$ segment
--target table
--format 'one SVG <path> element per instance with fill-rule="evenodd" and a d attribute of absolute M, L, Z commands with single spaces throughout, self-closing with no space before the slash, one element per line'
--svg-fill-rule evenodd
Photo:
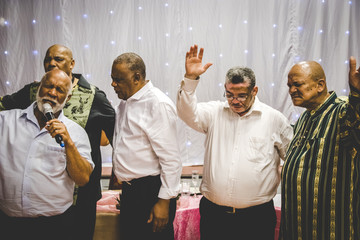
<path fill-rule="evenodd" d="M 202 195 L 198 195 L 197 197 L 191 196 L 181 196 L 177 202 L 177 208 L 175 218 L 173 223 L 174 225 L 174 240 L 196 240 L 200 239 L 200 220 L 199 205 Z M 97 208 L 97 216 L 94 236 L 93 240 L 101 240 L 105 239 L 107 240 L 118 239 L 119 231 L 118 222 L 120 211 L 116 207 L 117 202 L 115 198 L 119 196 L 120 191 L 110 190 L 102 193 L 103 197 L 98 201 Z M 275 206 L 277 217 L 277 223 L 274 238 L 278 240 L 281 213 L 281 209 L 279 206 Z M 276 196 L 277 199 L 280 196 Z"/>

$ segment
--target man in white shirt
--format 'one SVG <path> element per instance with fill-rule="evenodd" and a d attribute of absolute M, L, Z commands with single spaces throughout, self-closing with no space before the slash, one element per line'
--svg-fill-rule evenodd
<path fill-rule="evenodd" d="M 87 183 L 94 166 L 91 157 L 91 147 L 86 133 L 83 128 L 63 115 L 62 109 L 71 96 L 72 85 L 69 76 L 61 70 L 55 69 L 46 73 L 42 79 L 37 94 L 36 101 L 24 110 L 17 109 L 0 112 L 0 134 L 1 138 L 0 151 L 0 214 L 1 238 L 6 239 L 70 239 L 73 225 L 70 208 L 73 202 L 73 195 L 75 183 L 82 187 Z M 54 113 L 54 119 L 46 118 L 44 112 L 44 104 L 49 104 Z M 55 136 L 61 137 L 64 145 L 60 146 L 55 140 Z"/>
<path fill-rule="evenodd" d="M 203 48 L 198 52 L 198 48 L 195 44 L 186 55 L 186 73 L 178 93 L 177 104 L 178 115 L 187 125 L 200 132 L 206 134 L 203 176 L 201 187 L 202 198 L 200 204 L 201 219 L 200 224 L 201 239 L 274 239 L 274 232 L 276 224 L 276 215 L 272 199 L 276 194 L 278 185 L 280 181 L 280 158 L 284 159 L 287 146 L 292 136 L 292 129 L 287 119 L 278 111 L 262 103 L 257 97 L 258 88 L 255 81 L 255 75 L 251 69 L 243 67 L 234 67 L 227 72 L 225 84 L 225 95 L 228 100 L 224 102 L 216 101 L 197 103 L 195 91 L 200 77 L 212 64 L 208 63 L 202 66 Z"/>
<path fill-rule="evenodd" d="M 111 74 L 113 87 L 120 100 L 116 113 L 115 130 L 113 140 L 113 166 L 115 175 L 123 184 L 120 208 L 120 229 L 121 239 L 174 239 L 173 224 L 176 208 L 176 197 L 179 191 L 181 172 L 181 163 L 178 149 L 176 123 L 177 116 L 175 106 L 171 100 L 162 92 L 153 86 L 150 80 L 146 80 L 146 72 L 145 65 L 141 57 L 134 53 L 124 53 L 114 60 Z"/>

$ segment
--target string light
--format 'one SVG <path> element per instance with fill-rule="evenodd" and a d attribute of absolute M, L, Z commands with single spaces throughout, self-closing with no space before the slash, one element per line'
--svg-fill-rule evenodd
<path fill-rule="evenodd" d="M 246 24 L 249 22 L 246 20 L 244 20 L 243 23 Z"/>
<path fill-rule="evenodd" d="M 273 24 L 273 28 L 276 28 L 277 26 L 277 24 Z"/>
<path fill-rule="evenodd" d="M 38 55 L 38 51 L 37 50 L 33 50 L 33 55 Z"/>
<path fill-rule="evenodd" d="M 187 142 L 186 140 L 186 146 L 190 147 L 192 144 L 192 142 L 188 140 Z"/>
<path fill-rule="evenodd" d="M 5 84 L 10 85 L 10 82 L 8 81 L 5 82 L 7 83 Z"/>
<path fill-rule="evenodd" d="M 272 53 L 272 58 L 275 58 L 276 54 L 275 56 L 275 53 Z"/>
<path fill-rule="evenodd" d="M 348 35 L 350 34 L 350 31 L 348 30 L 344 33 Z"/>
<path fill-rule="evenodd" d="M 115 45 L 116 42 L 113 40 L 110 42 L 112 45 Z"/>
<path fill-rule="evenodd" d="M 35 19 L 31 21 L 33 22 L 31 23 L 36 24 L 36 20 Z"/>
<path fill-rule="evenodd" d="M 112 10 L 110 10 L 110 14 L 113 15 L 114 13 L 114 11 Z"/>
<path fill-rule="evenodd" d="M 138 36 L 138 40 L 142 40 L 142 37 L 140 36 Z"/>
<path fill-rule="evenodd" d="M 88 43 L 87 45 L 86 43 L 84 46 L 85 49 L 88 49 L 89 47 Z"/>
<path fill-rule="evenodd" d="M 166 8 L 167 7 L 170 5 L 167 3 L 164 4 Z"/>
<path fill-rule="evenodd" d="M 8 51 L 7 50 L 3 52 L 5 53 L 3 54 L 8 55 Z"/>
<path fill-rule="evenodd" d="M 83 14 L 83 18 L 85 19 L 89 17 L 88 16 L 87 14 Z"/>
<path fill-rule="evenodd" d="M 320 28 L 319 33 L 322 34 L 323 32 L 322 28 L 321 30 Z"/>
<path fill-rule="evenodd" d="M 188 30 L 191 31 L 194 29 L 191 27 L 189 27 Z"/>
<path fill-rule="evenodd" d="M 217 25 L 220 27 L 218 28 L 222 28 L 222 24 Z"/>
<path fill-rule="evenodd" d="M 56 17 L 56 21 L 57 19 L 59 21 L 61 18 L 58 14 Z"/>
<path fill-rule="evenodd" d="M 138 10 L 142 10 L 142 7 L 140 6 L 139 5 Z"/>

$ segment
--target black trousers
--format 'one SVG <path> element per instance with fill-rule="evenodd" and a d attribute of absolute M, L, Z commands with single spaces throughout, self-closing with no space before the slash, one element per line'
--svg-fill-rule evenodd
<path fill-rule="evenodd" d="M 75 240 L 92 240 L 93 238 L 95 228 L 96 218 L 96 203 L 98 202 L 93 199 L 93 196 L 89 196 L 87 200 L 88 201 L 77 201 L 77 204 L 72 206 L 72 213 L 75 225 L 74 226 L 73 232 L 71 237 Z"/>
<path fill-rule="evenodd" d="M 142 240 L 146 239 L 163 240 L 169 240 L 174 239 L 173 221 L 175 216 L 176 208 L 176 199 L 170 199 L 169 220 L 167 227 L 161 232 L 152 233 L 152 223 L 147 223 L 152 208 L 158 200 L 158 195 L 161 184 L 160 175 L 156 176 L 149 176 L 133 180 L 129 183 L 123 182 L 122 195 L 120 205 L 120 240 Z"/>
<path fill-rule="evenodd" d="M 74 223 L 71 214 L 71 209 L 69 209 L 62 214 L 54 216 L 48 217 L 38 217 L 34 218 L 20 217 L 9 217 L 0 210 L 0 238 L 5 240 L 22 240 L 26 239 L 47 240 L 51 239 L 54 240 L 65 240 L 72 239 L 71 235 L 73 231 L 73 227 Z"/>
<path fill-rule="evenodd" d="M 206 240 L 225 239 L 229 240 L 233 239 L 252 240 L 274 240 L 274 236 L 276 223 L 276 214 L 273 202 L 273 200 L 267 203 L 243 209 L 236 209 L 234 214 L 232 208 L 218 205 L 210 201 L 203 196 L 200 202 L 200 229 L 201 239 Z"/>

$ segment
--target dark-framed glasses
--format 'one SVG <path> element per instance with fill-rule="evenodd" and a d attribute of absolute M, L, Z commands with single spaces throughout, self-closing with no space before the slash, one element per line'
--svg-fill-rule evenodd
<path fill-rule="evenodd" d="M 249 94 L 243 94 L 236 97 L 231 94 L 227 93 L 226 94 L 226 90 L 224 93 L 224 97 L 228 98 L 226 99 L 232 102 L 235 99 L 240 102 L 245 102 L 248 98 L 251 95 Z"/>

